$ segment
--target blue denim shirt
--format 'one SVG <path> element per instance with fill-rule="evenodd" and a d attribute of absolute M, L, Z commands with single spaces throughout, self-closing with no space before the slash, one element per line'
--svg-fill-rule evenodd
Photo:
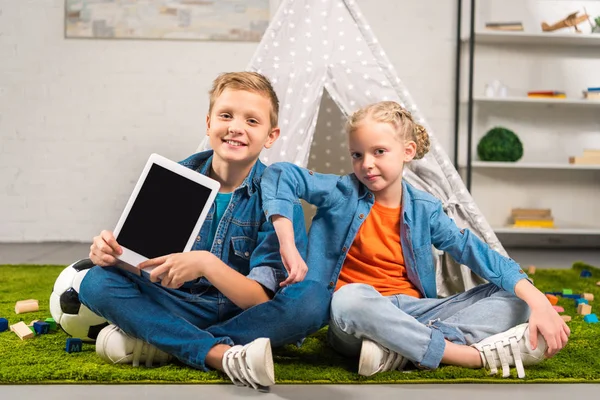
<path fill-rule="evenodd" d="M 233 192 L 230 203 L 220 221 L 213 242 L 208 242 L 215 213 L 215 204 L 212 205 L 193 246 L 192 250 L 208 250 L 236 271 L 256 281 L 275 294 L 279 289 L 279 283 L 286 279 L 287 273 L 283 265 L 279 251 L 279 243 L 272 224 L 266 218 L 262 210 L 262 202 L 260 184 L 261 177 L 266 167 L 259 159 L 241 185 Z M 297 245 L 301 255 L 306 256 L 307 238 L 304 222 L 304 217 L 300 201 L 296 200 L 291 207 L 289 217 L 293 222 Z M 213 151 L 209 150 L 195 154 L 179 163 L 204 175 L 209 175 Z M 185 287 L 193 287 L 194 292 L 201 292 L 212 286 L 205 277 L 196 281 L 186 283 Z"/>
<path fill-rule="evenodd" d="M 307 261 L 309 271 L 306 278 L 329 283 L 329 290 L 333 291 L 348 251 L 352 245 L 361 225 L 368 215 L 374 202 L 374 195 L 352 174 L 343 176 L 319 174 L 289 163 L 275 163 L 265 170 L 261 184 L 264 202 L 263 208 L 269 218 L 273 215 L 281 215 L 290 219 L 296 199 L 301 198 L 319 208 L 310 228 Z M 444 213 L 441 202 L 432 195 L 417 189 L 403 181 L 402 219 L 400 233 L 408 279 L 428 298 L 437 298 L 435 265 L 432 253 L 432 245 L 438 249 L 449 253 L 456 261 L 469 267 L 477 274 L 513 294 L 516 283 L 527 276 L 517 263 L 493 250 L 484 242 L 467 229 L 459 229 L 451 218 Z"/>

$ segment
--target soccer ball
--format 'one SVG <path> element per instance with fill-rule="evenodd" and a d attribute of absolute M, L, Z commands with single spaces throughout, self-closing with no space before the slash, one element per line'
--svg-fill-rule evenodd
<path fill-rule="evenodd" d="M 58 277 L 54 285 L 52 293 L 50 297 L 50 311 L 53 318 L 60 327 L 69 335 L 87 342 L 95 342 L 96 339 L 101 329 L 108 325 L 108 322 L 103 318 L 95 314 L 80 302 L 78 294 L 81 282 L 90 268 L 94 266 L 91 260 L 87 259 L 83 259 L 70 265 L 63 270 Z"/>

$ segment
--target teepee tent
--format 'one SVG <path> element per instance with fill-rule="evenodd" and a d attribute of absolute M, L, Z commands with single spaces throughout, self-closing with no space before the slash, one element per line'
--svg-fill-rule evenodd
<path fill-rule="evenodd" d="M 302 166 L 308 166 L 312 147 L 331 155 L 330 147 L 345 147 L 342 120 L 330 117 L 324 126 L 318 123 L 319 115 L 327 117 L 337 105 L 344 118 L 360 107 L 382 100 L 397 101 L 410 111 L 415 119 L 428 130 L 431 138 L 431 151 L 421 160 L 411 162 L 405 169 L 405 179 L 416 187 L 428 192 L 441 200 L 445 211 L 460 227 L 469 229 L 502 254 L 506 254 L 493 231 L 475 204 L 457 172 L 386 56 L 354 0 L 283 0 L 247 69 L 259 72 L 269 77 L 280 99 L 280 117 L 281 137 L 272 148 L 264 152 L 260 159 L 268 164 L 280 161 L 290 161 Z M 443 296 L 466 290 L 484 281 L 465 266 L 457 264 L 452 258 L 433 249 L 431 255 L 437 259 L 437 277 L 438 295 Z M 317 140 L 320 145 L 311 147 Z M 325 109 L 325 113 L 319 112 L 321 107 Z M 349 170 L 349 158 L 346 162 Z"/>

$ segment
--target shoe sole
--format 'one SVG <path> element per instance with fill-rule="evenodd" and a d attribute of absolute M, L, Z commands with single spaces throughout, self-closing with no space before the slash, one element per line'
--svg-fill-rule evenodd
<path fill-rule="evenodd" d="M 369 340 L 363 339 L 361 349 L 359 361 L 358 374 L 364 376 L 371 376 L 377 373 L 380 365 L 375 365 L 375 359 L 373 358 L 373 354 L 377 354 L 380 350 L 375 343 Z"/>
<path fill-rule="evenodd" d="M 274 366 L 271 347 L 269 338 L 259 338 L 254 341 L 252 346 L 249 347 L 246 351 L 246 363 L 252 371 L 254 376 L 259 384 L 264 387 L 275 385 Z M 254 360 L 264 360 L 264 362 L 253 363 Z"/>

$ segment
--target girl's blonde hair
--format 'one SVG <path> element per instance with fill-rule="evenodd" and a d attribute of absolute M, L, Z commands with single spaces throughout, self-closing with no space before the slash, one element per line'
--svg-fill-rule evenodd
<path fill-rule="evenodd" d="M 414 121 L 412 115 L 405 109 L 397 103 L 393 101 L 384 101 L 372 104 L 360 109 L 351 115 L 347 123 L 346 130 L 350 133 L 354 132 L 363 121 L 368 118 L 374 121 L 384 123 L 390 123 L 394 127 L 397 134 L 396 138 L 400 140 L 411 140 L 415 142 L 417 146 L 414 159 L 421 159 L 429 151 L 430 145 L 429 135 L 424 127 Z"/>

